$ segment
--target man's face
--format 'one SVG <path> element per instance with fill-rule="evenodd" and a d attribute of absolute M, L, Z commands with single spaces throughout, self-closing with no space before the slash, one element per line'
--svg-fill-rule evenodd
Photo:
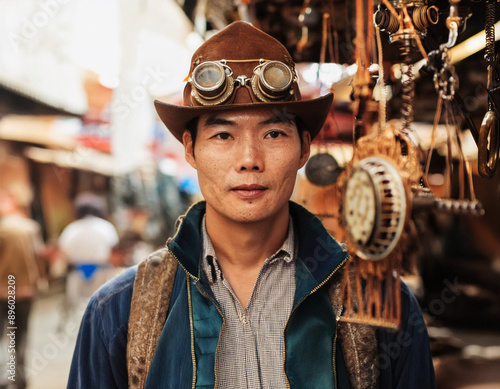
<path fill-rule="evenodd" d="M 288 213 L 288 203 L 294 187 L 297 172 L 307 161 L 310 148 L 310 134 L 305 130 L 301 142 L 295 123 L 274 113 L 269 109 L 244 109 L 235 111 L 206 114 L 199 117 L 197 137 L 194 151 L 190 132 L 185 132 L 183 136 L 187 160 L 197 171 L 201 191 L 207 203 L 207 216 L 214 212 L 218 217 L 241 223 L 271 220 Z"/>

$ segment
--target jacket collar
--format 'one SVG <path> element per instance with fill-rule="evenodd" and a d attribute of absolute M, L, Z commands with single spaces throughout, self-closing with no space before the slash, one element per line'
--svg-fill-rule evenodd
<path fill-rule="evenodd" d="M 318 218 L 303 207 L 290 201 L 290 214 L 293 220 L 297 235 L 298 246 L 297 273 L 298 278 L 296 300 L 300 300 L 301 296 L 324 282 L 336 269 L 340 267 L 347 257 L 347 253 L 328 233 Z M 168 241 L 167 245 L 184 269 L 192 278 L 200 279 L 200 264 L 202 252 L 202 223 L 207 204 L 203 201 L 193 205 L 181 219 L 180 225 L 174 238 Z"/>
<path fill-rule="evenodd" d="M 201 201 L 191 206 L 185 215 L 181 216 L 177 222 L 178 228 L 175 236 L 167 241 L 167 246 L 174 255 L 184 269 L 193 278 L 199 278 L 199 265 L 202 253 L 202 225 L 203 217 L 206 211 L 206 201 Z"/>

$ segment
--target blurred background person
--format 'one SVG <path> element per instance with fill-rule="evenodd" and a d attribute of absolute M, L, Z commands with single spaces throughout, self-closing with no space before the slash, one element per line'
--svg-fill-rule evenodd
<path fill-rule="evenodd" d="M 0 320 L 2 331 L 2 341 L 5 345 L 2 349 L 7 350 L 7 342 L 11 341 L 7 336 L 7 327 L 15 327 L 15 353 L 8 354 L 15 356 L 15 376 L 10 373 L 6 375 L 6 368 L 2 368 L 0 388 L 26 388 L 25 361 L 28 330 L 28 322 L 33 300 L 40 288 L 44 289 L 47 284 L 44 267 L 42 261 L 44 245 L 39 224 L 30 218 L 28 211 L 32 198 L 30 189 L 19 185 L 12 184 L 9 188 L 0 189 L 0 299 L 1 303 L 0 312 Z M 9 296 L 15 296 L 15 307 L 14 322 L 9 322 L 9 303 Z M 3 367 L 7 366 L 2 362 Z"/>
<path fill-rule="evenodd" d="M 66 314 L 76 312 L 80 307 L 84 308 L 94 291 L 114 275 L 113 268 L 111 261 L 113 249 L 117 244 L 119 240 L 118 234 L 113 224 L 106 220 L 107 208 L 105 200 L 100 196 L 90 193 L 85 193 L 78 195 L 75 201 L 76 220 L 65 227 L 59 238 L 58 244 L 61 252 L 68 262 L 69 269 L 66 284 Z"/>

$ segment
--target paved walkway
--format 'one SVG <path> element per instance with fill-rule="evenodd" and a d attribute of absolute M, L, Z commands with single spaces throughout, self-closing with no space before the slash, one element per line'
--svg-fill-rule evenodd
<path fill-rule="evenodd" d="M 30 385 L 27 389 L 62 389 L 66 388 L 71 360 L 78 332 L 81 314 L 68 318 L 64 318 L 63 311 L 64 296 L 62 292 L 58 292 L 39 298 L 34 305 L 30 322 L 29 349 L 27 357 L 27 373 Z"/>

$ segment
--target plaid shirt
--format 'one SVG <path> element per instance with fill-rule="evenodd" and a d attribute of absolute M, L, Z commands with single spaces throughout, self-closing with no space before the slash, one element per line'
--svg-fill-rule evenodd
<path fill-rule="evenodd" d="M 218 263 L 212 243 L 207 233 L 205 219 L 202 226 L 203 242 L 203 258 L 202 267 L 224 315 L 225 324 L 221 331 L 215 365 L 217 387 L 234 389 L 245 388 L 286 388 L 286 380 L 284 369 L 284 329 L 291 312 L 295 290 L 295 246 L 293 225 L 290 217 L 288 235 L 281 248 L 273 255 L 266 259 L 259 273 L 246 309 L 240 303 L 230 285 L 225 279 Z"/>

